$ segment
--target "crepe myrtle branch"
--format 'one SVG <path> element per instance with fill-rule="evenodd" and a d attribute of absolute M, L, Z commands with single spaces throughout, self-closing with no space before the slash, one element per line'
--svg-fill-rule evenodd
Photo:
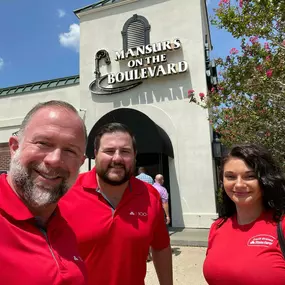
<path fill-rule="evenodd" d="M 195 97 L 195 90 L 191 89 L 189 90 L 188 91 L 189 104 L 190 103 L 192 102 L 197 103 L 197 99 Z M 205 97 L 205 94 L 202 92 L 200 92 L 199 95 L 200 100 L 203 101 Z"/>

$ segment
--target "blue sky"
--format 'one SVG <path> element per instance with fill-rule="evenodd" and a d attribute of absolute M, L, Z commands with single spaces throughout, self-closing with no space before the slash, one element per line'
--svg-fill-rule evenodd
<path fill-rule="evenodd" d="M 95 2 L 97 0 L 50 0 L 46 1 L 40 0 L 0 0 L 0 9 L 1 13 L 0 22 L 0 30 L 1 34 L 0 47 L 0 88 L 39 81 L 74 75 L 79 73 L 79 56 L 78 49 L 80 29 L 79 28 L 79 21 L 72 11 Z M 216 29 L 212 26 L 212 40 L 214 49 L 211 55 L 215 57 L 227 55 L 231 47 L 237 46 L 237 42 L 228 33 Z M 218 5 L 218 0 L 208 0 L 208 8 L 209 14 L 212 14 L 212 9 Z"/>

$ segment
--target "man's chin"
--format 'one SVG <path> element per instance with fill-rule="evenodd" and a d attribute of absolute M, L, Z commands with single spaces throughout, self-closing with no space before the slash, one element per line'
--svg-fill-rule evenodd
<path fill-rule="evenodd" d="M 105 176 L 103 180 L 108 184 L 112 185 L 113 186 L 119 186 L 123 184 L 128 181 L 128 178 L 126 177 L 120 178 L 122 177 L 115 177 Z"/>

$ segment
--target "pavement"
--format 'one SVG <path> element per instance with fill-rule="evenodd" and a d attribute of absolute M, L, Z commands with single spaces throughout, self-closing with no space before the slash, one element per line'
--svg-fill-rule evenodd
<path fill-rule="evenodd" d="M 207 241 L 208 237 L 209 229 L 201 229 L 179 228 L 169 228 L 169 233 L 171 241 L 173 262 L 173 277 L 174 285 L 206 285 L 207 283 L 204 278 L 202 268 L 203 270 L 203 264 L 207 248 Z M 147 272 L 145 280 L 145 285 L 157 285 L 159 284 L 153 263 L 154 262 L 148 262 L 147 267 Z"/>
<path fill-rule="evenodd" d="M 206 247 L 190 247 L 176 246 L 172 246 L 173 268 L 173 285 L 206 285 L 207 283 L 204 278 L 202 270 L 206 252 Z M 159 284 L 155 270 L 152 262 L 148 262 L 147 267 L 147 272 L 145 280 L 145 285 L 157 285 Z"/>
<path fill-rule="evenodd" d="M 207 247 L 208 242 L 207 244 L 209 229 L 202 229 L 182 228 L 169 228 L 169 233 L 171 241 L 171 245 L 174 246 L 181 246 L 200 247 Z"/>

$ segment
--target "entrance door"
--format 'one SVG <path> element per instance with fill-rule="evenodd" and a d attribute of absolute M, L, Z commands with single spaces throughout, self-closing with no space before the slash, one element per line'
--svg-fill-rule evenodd
<path fill-rule="evenodd" d="M 157 174 L 162 174 L 164 177 L 164 185 L 163 185 L 167 190 L 169 197 L 169 213 L 171 218 L 171 199 L 170 188 L 169 171 L 168 156 L 164 154 L 158 153 L 145 153 L 143 154 L 137 154 L 136 174 L 137 176 L 137 171 L 139 167 L 145 167 L 147 171 L 147 174 L 151 176 L 154 179 Z"/>

